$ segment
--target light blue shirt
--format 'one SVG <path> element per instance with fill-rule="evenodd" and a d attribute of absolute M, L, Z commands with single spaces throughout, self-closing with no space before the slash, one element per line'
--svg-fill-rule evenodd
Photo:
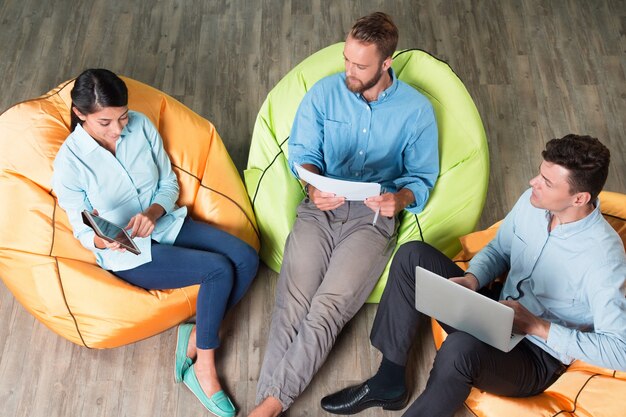
<path fill-rule="evenodd" d="M 141 113 L 129 111 L 129 121 L 117 142 L 115 155 L 101 146 L 78 124 L 61 147 L 55 159 L 52 186 L 58 198 L 59 205 L 66 211 L 75 236 L 87 248 L 94 252 L 97 262 L 102 268 L 113 271 L 130 269 L 151 261 L 151 239 L 166 244 L 171 244 L 175 241 L 187 213 L 186 207 L 178 208 L 175 204 L 179 195 L 179 186 L 158 131 L 148 118 Z M 94 233 L 91 228 L 83 224 L 81 214 L 83 210 L 97 209 L 100 216 L 114 223 L 124 227 L 134 215 L 144 211 L 154 202 L 165 208 L 166 214 L 157 220 L 154 231 L 149 237 L 133 239 L 141 251 L 140 255 L 106 249 L 99 249 L 94 246 Z"/>
<path fill-rule="evenodd" d="M 386 192 L 395 192 L 405 187 L 414 193 L 415 202 L 406 208 L 415 214 L 422 211 L 438 176 L 439 167 L 437 126 L 432 106 L 426 97 L 408 85 L 398 80 L 390 68 L 393 84 L 382 92 L 376 101 L 368 103 L 360 94 L 351 92 L 345 85 L 345 73 L 335 74 L 318 81 L 303 98 L 296 115 L 289 140 L 289 162 L 293 173 L 297 176 L 294 164 L 312 164 L 319 168 L 321 175 L 337 179 L 380 183 Z"/>
<path fill-rule="evenodd" d="M 602 216 L 598 201 L 592 213 L 578 221 L 560 225 L 549 232 L 550 214 L 545 210 L 536 208 L 530 204 L 530 189 L 520 197 L 513 209 L 506 217 L 494 239 L 471 260 L 468 270 L 478 278 L 481 287 L 508 271 L 508 276 L 500 298 L 520 296 L 517 287 L 520 282 L 523 295 L 518 301 L 532 313 L 552 323 L 547 342 L 537 336 L 525 336 L 566 365 L 578 358 L 595 365 L 618 370 L 626 371 L 626 258 L 623 244 L 619 236 Z"/>

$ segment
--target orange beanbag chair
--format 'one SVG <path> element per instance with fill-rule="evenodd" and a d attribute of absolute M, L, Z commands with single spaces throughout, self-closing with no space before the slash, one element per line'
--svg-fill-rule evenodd
<path fill-rule="evenodd" d="M 503 417 L 553 416 L 584 417 L 623 417 L 626 413 L 626 372 L 616 371 L 595 366 L 576 360 L 556 382 L 540 395 L 524 398 L 513 398 L 496 396 L 473 388 L 465 404 L 477 417 Z M 611 224 L 621 237 L 626 248 L 626 195 L 612 192 L 602 192 L 599 197 L 601 210 L 606 220 Z M 467 235 L 461 239 L 463 249 L 454 259 L 464 270 L 468 265 L 468 261 L 497 234 L 498 223 L 485 230 Z M 447 335 L 436 321 L 432 320 L 434 340 L 438 349 Z"/>
<path fill-rule="evenodd" d="M 166 291 L 147 291 L 129 284 L 97 266 L 94 256 L 75 239 L 65 213 L 58 205 L 51 188 L 52 164 L 59 148 L 69 133 L 72 80 L 38 98 L 17 104 L 0 115 L 0 277 L 22 305 L 51 330 L 73 342 L 91 348 L 109 348 L 131 343 L 163 331 L 194 315 L 198 286 Z M 180 183 L 179 205 L 187 205 L 190 216 L 209 223 L 242 239 L 259 250 L 259 237 L 254 215 L 241 179 L 213 125 L 164 93 L 134 80 L 123 78 L 129 89 L 129 107 L 145 114 L 158 127 Z"/>

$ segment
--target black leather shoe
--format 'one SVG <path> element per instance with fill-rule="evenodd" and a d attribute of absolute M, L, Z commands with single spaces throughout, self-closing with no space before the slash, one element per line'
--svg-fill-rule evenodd
<path fill-rule="evenodd" d="M 336 414 L 345 415 L 354 414 L 371 407 L 381 407 L 386 410 L 399 410 L 404 408 L 408 399 L 408 391 L 403 392 L 400 396 L 390 399 L 378 398 L 370 393 L 370 389 L 366 381 L 360 385 L 349 387 L 325 397 L 321 401 L 321 408 L 328 412 Z"/>

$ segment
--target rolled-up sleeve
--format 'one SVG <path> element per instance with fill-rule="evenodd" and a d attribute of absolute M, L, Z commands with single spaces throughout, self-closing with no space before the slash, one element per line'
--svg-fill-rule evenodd
<path fill-rule="evenodd" d="M 73 234 L 81 243 L 84 247 L 93 251 L 97 249 L 94 243 L 95 232 L 88 226 L 83 223 L 82 218 L 82 211 L 87 210 L 91 212 L 93 209 L 87 198 L 86 194 L 76 182 L 80 175 L 73 168 L 72 162 L 62 156 L 54 160 L 54 168 L 52 182 L 52 186 L 58 198 L 59 205 L 65 210 L 73 230 Z"/>
<path fill-rule="evenodd" d="M 294 176 L 298 176 L 295 169 L 295 165 L 311 164 L 316 166 L 322 175 L 325 173 L 325 169 L 323 149 L 324 131 L 323 121 L 324 119 L 317 102 L 320 98 L 319 87 L 314 86 L 303 99 L 296 114 L 290 135 L 288 148 L 289 160 L 289 165 Z"/>
<path fill-rule="evenodd" d="M 144 120 L 143 126 L 145 134 L 151 146 L 151 150 L 159 174 L 158 184 L 151 202 L 158 204 L 164 208 L 166 213 L 172 212 L 179 197 L 180 190 L 177 178 L 172 169 L 171 162 L 168 155 L 164 149 L 162 138 L 154 126 L 145 116 L 141 116 Z"/>
<path fill-rule="evenodd" d="M 394 184 L 398 190 L 404 188 L 409 189 L 413 194 L 416 200 L 405 209 L 412 213 L 419 213 L 424 209 L 429 197 L 430 191 L 434 186 L 438 176 L 439 172 L 438 132 L 437 125 L 432 108 L 429 105 L 418 119 L 418 125 L 416 129 L 415 137 L 406 148 L 403 155 L 404 171 L 400 177 L 394 180 Z"/>

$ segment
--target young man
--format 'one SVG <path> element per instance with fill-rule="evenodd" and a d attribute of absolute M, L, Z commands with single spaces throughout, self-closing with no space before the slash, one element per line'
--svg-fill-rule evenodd
<path fill-rule="evenodd" d="M 422 210 L 438 175 L 438 148 L 436 123 L 432 107 L 427 99 L 413 88 L 397 80 L 391 66 L 393 53 L 397 45 L 398 32 L 390 17 L 381 12 L 358 19 L 347 37 L 344 49 L 345 72 L 327 77 L 314 85 L 304 98 L 297 112 L 289 141 L 289 162 L 295 175 L 294 163 L 311 171 L 331 178 L 382 183 L 385 193 L 364 201 L 346 201 L 344 197 L 323 192 L 305 183 L 308 196 L 298 207 L 298 217 L 287 240 L 267 346 L 257 388 L 257 407 L 250 416 L 275 416 L 287 409 L 308 384 L 329 353 L 339 332 L 360 308 L 374 287 L 396 244 L 397 214 L 405 209 L 416 214 Z"/>
<path fill-rule="evenodd" d="M 389 281 L 381 300 L 371 335 L 372 344 L 383 353 L 383 360 L 376 375 L 358 386 L 347 388 L 322 399 L 322 407 L 327 411 L 340 414 L 352 414 L 372 406 L 398 405 L 407 399 L 404 377 L 407 354 L 415 336 L 420 314 L 415 308 L 415 266 L 421 266 L 476 291 L 507 271 L 508 276 L 500 297 L 501 302 L 515 309 L 514 332 L 527 335 L 511 352 L 505 353 L 482 342 L 470 335 L 453 329 L 437 354 L 425 389 L 403 416 L 452 416 L 468 396 L 472 386 L 499 395 L 521 397 L 540 393 L 553 383 L 576 358 L 600 366 L 626 371 L 626 260 L 622 241 L 602 216 L 597 197 L 607 179 L 610 153 L 597 139 L 586 136 L 569 135 L 547 142 L 538 175 L 530 181 L 531 189 L 522 195 L 499 229 L 496 237 L 472 259 L 466 273 L 435 249 L 418 241 L 403 245 L 395 256 L 390 272 Z"/>

